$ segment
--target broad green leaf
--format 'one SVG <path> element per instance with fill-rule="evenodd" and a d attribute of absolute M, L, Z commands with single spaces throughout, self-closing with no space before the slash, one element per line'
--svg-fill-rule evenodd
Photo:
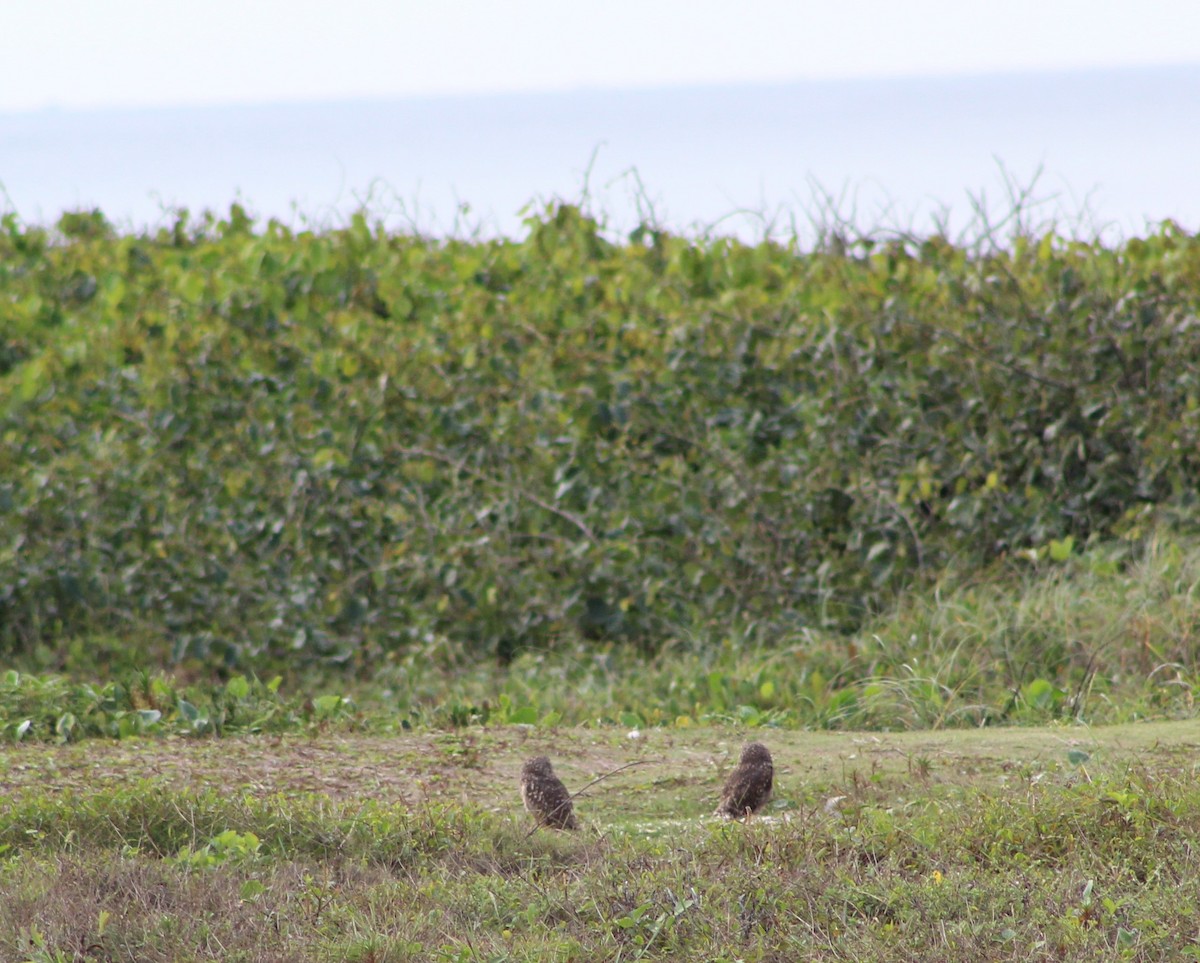
<path fill-rule="evenodd" d="M 1056 562 L 1062 562 L 1067 560 L 1071 556 L 1074 545 L 1074 540 L 1073 536 L 1068 536 L 1061 540 L 1051 540 L 1049 544 L 1049 553 L 1052 560 Z"/>
<path fill-rule="evenodd" d="M 195 303 L 200 301 L 205 294 L 207 287 L 207 280 L 203 274 L 197 271 L 192 271 L 183 276 L 180 283 L 180 292 L 187 301 Z"/>
<path fill-rule="evenodd" d="M 65 712 L 57 720 L 55 727 L 55 731 L 60 737 L 69 738 L 76 726 L 77 722 L 76 716 L 70 712 Z"/>
<path fill-rule="evenodd" d="M 1026 685 L 1024 689 L 1025 698 L 1029 703 L 1038 708 L 1045 708 L 1051 704 L 1059 690 L 1050 682 L 1043 678 L 1039 678 Z"/>
<path fill-rule="evenodd" d="M 536 725 L 538 722 L 538 711 L 536 707 L 527 705 L 512 711 L 508 717 L 508 723 L 516 725 Z"/>
<path fill-rule="evenodd" d="M 45 361 L 39 356 L 27 362 L 22 366 L 18 392 L 20 399 L 24 401 L 30 401 L 40 393 L 45 386 Z"/>
<path fill-rule="evenodd" d="M 242 902 L 251 902 L 255 900 L 265 892 L 267 888 L 263 883 L 255 879 L 249 879 L 242 884 L 239 891 L 239 897 Z"/>

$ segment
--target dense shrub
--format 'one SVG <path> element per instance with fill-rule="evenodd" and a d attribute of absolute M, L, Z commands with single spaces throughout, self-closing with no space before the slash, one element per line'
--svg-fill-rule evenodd
<path fill-rule="evenodd" d="M 274 222 L 258 226 L 236 205 L 225 220 L 178 221 L 152 235 L 117 234 L 98 213 L 69 215 L 51 232 L 6 216 L 0 231 L 0 652 L 25 653 L 42 644 L 98 632 L 142 639 L 177 658 L 229 665 L 300 660 L 369 665 L 385 653 L 438 643 L 473 658 L 585 639 L 655 648 L 665 637 L 706 637 L 714 626 L 753 623 L 763 638 L 808 625 L 848 630 L 914 580 L 1049 545 L 1137 535 L 1152 516 L 1194 520 L 1200 464 L 1200 242 L 1172 225 L 1115 247 L 1023 235 L 1002 249 L 968 250 L 936 237 L 804 252 L 783 244 L 688 239 L 645 228 L 618 243 L 575 207 L 557 204 L 529 222 L 525 240 L 459 241 L 388 233 L 359 215 L 346 229 L 297 233 Z"/>

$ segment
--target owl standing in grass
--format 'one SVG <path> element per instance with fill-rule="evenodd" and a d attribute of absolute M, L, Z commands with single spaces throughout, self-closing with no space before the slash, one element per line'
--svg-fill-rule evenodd
<path fill-rule="evenodd" d="M 580 827 L 574 814 L 571 797 L 561 780 L 555 774 L 547 756 L 538 756 L 525 761 L 521 773 L 521 794 L 526 810 L 533 815 L 538 824 L 552 828 L 576 830 Z"/>
<path fill-rule="evenodd" d="M 723 788 L 720 803 L 714 814 L 730 819 L 743 818 L 761 809 L 770 799 L 773 786 L 773 762 L 769 751 L 762 743 L 752 742 L 743 748 L 738 764 L 728 777 Z"/>

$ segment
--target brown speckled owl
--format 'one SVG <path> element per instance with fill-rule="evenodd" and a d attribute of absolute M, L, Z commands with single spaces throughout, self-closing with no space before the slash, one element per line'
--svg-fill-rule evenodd
<path fill-rule="evenodd" d="M 522 799 L 527 811 L 532 814 L 538 823 L 551 828 L 576 830 L 580 827 L 573 811 L 572 800 L 565 786 L 554 773 L 548 757 L 539 756 L 527 760 L 522 767 L 520 783 Z"/>
<path fill-rule="evenodd" d="M 729 775 L 725 783 L 716 815 L 732 819 L 744 817 L 761 809 L 770 799 L 773 786 L 773 762 L 769 751 L 762 743 L 752 742 L 743 748 L 738 765 Z"/>

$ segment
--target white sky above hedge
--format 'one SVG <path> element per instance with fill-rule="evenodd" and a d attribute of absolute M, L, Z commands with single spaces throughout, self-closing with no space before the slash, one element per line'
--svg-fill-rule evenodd
<path fill-rule="evenodd" d="M 468 94 L 857 77 L 867 78 L 1164 64 L 1200 63 L 1200 2 L 1185 0 L 1007 0 L 1003 4 L 970 0 L 470 0 L 191 0 L 0 0 L 0 111 L 62 108 L 245 104 L 459 93 Z"/>

